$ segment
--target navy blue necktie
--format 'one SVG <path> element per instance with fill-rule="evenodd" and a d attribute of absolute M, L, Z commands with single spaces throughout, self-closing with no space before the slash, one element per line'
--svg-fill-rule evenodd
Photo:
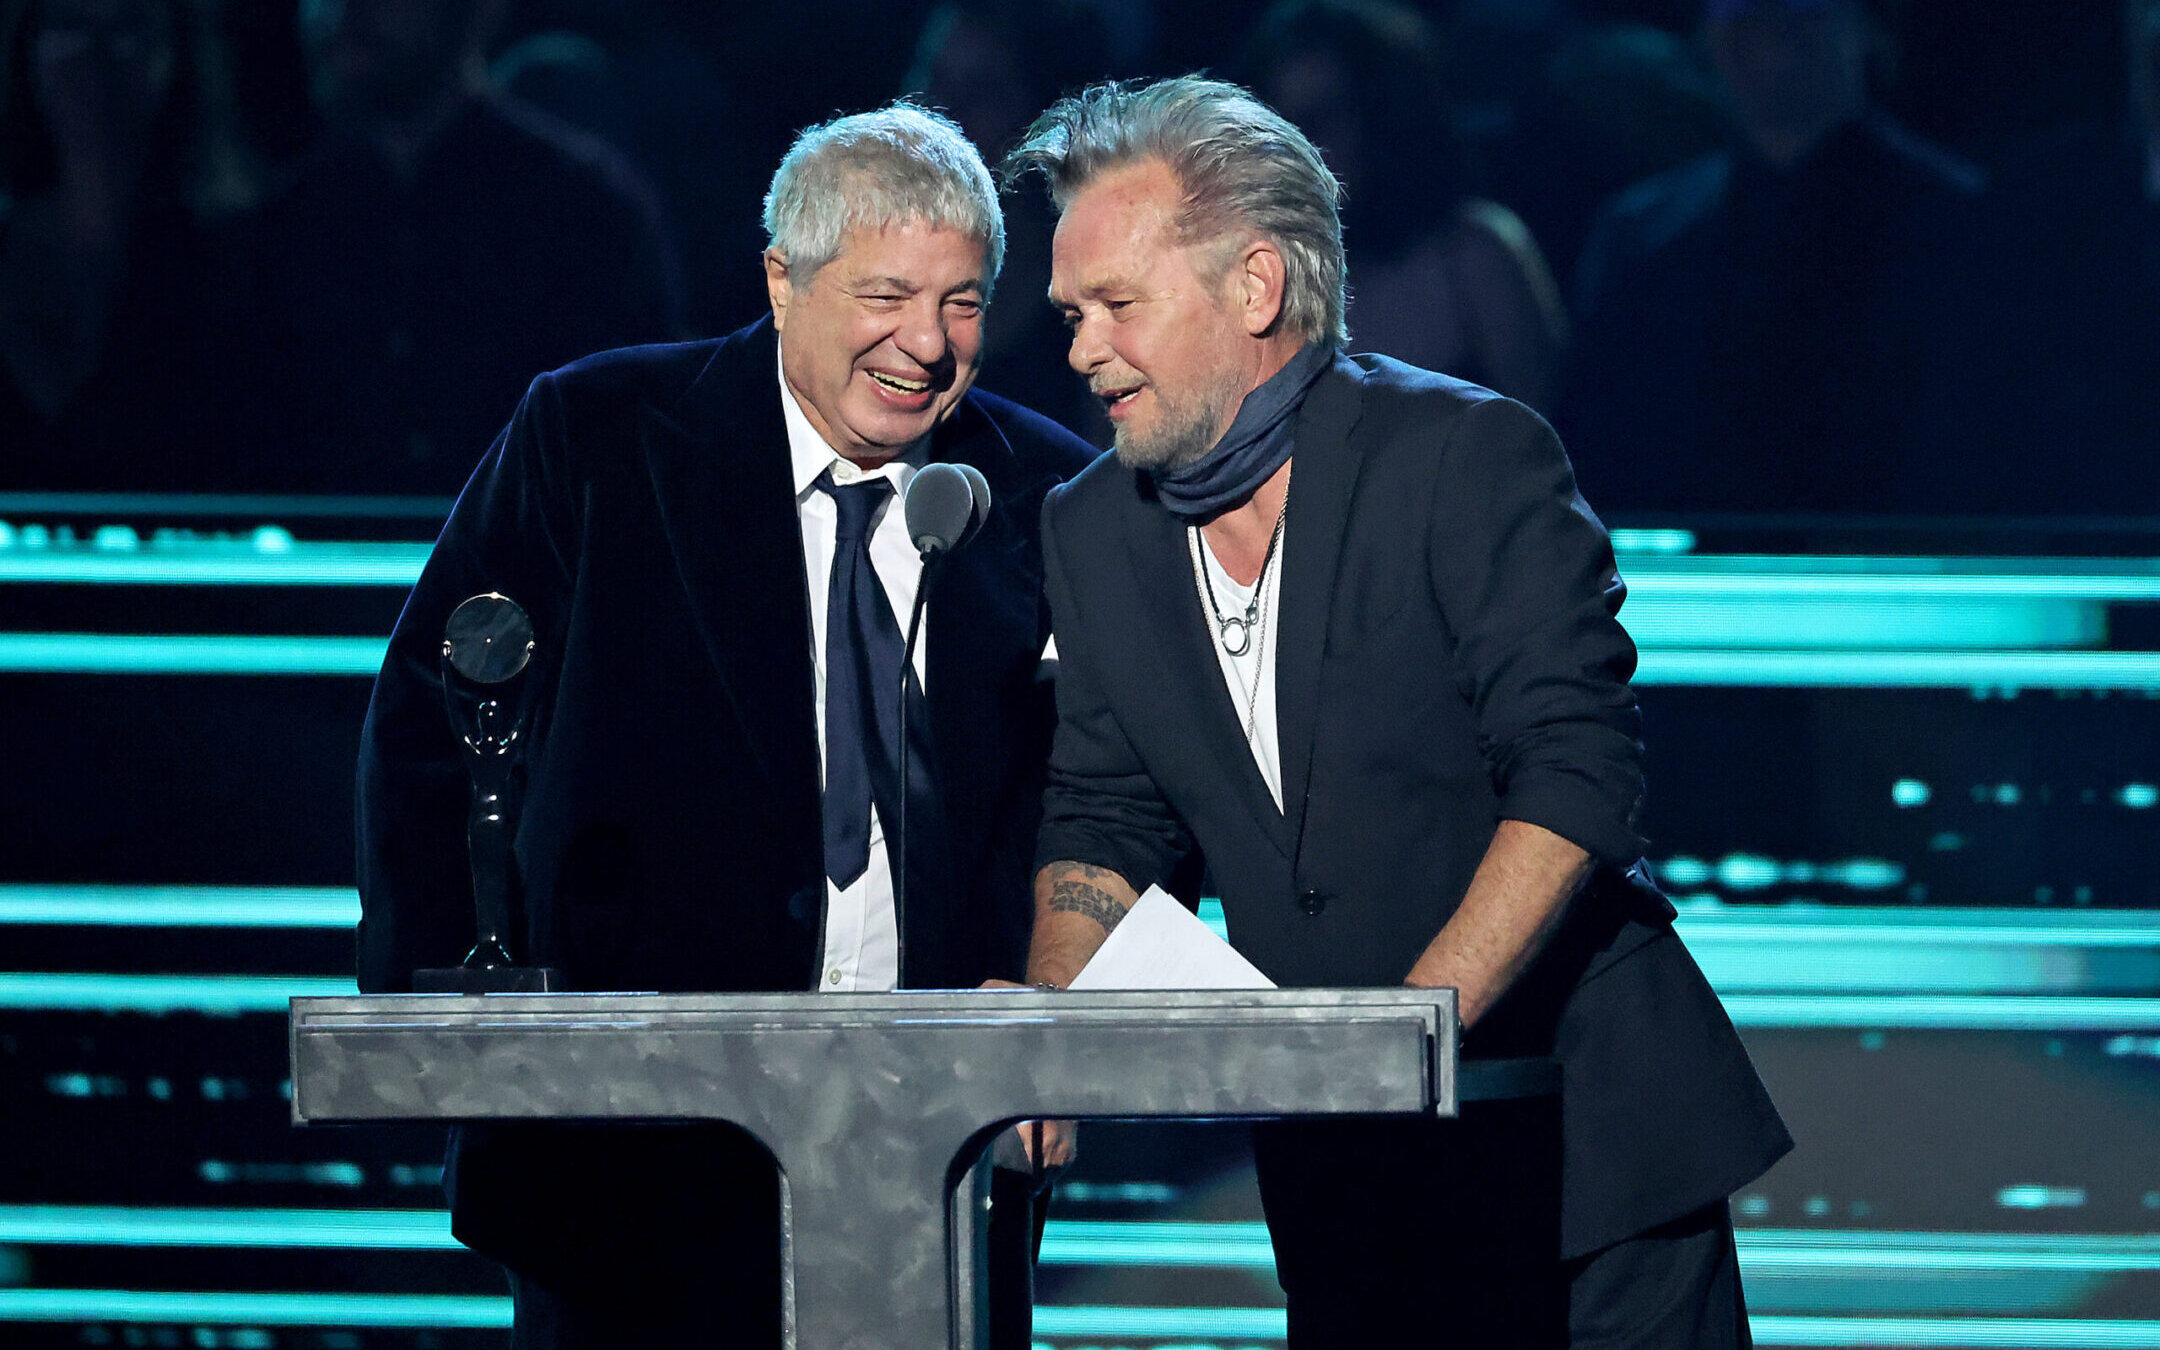
<path fill-rule="evenodd" d="M 867 866 L 871 807 L 875 804 L 890 833 L 897 818 L 902 634 L 869 552 L 869 539 L 880 507 L 892 496 L 892 483 L 883 477 L 836 485 L 829 470 L 815 484 L 835 501 L 838 519 L 827 609 L 825 724 L 826 771 L 823 801 L 823 836 L 826 872 L 842 888 L 858 880 Z"/>

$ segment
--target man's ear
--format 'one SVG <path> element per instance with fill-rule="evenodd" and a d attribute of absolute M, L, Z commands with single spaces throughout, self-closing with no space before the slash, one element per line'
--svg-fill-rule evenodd
<path fill-rule="evenodd" d="M 1260 239 L 1246 245 L 1233 268 L 1233 283 L 1246 331 L 1253 337 L 1265 336 L 1274 330 L 1283 311 L 1286 270 L 1282 255 L 1272 242 Z"/>
<path fill-rule="evenodd" d="M 775 331 L 784 331 L 786 315 L 792 298 L 792 287 L 787 262 L 776 248 L 768 248 L 762 256 L 766 277 L 766 282 Z"/>

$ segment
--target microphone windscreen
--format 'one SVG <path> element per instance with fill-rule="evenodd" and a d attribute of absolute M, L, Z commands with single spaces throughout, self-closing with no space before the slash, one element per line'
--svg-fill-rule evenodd
<path fill-rule="evenodd" d="M 992 500 L 990 487 L 984 474 L 975 466 L 963 463 L 955 465 L 966 478 L 973 493 L 973 509 L 966 537 L 972 538 L 986 523 L 990 513 Z"/>
<path fill-rule="evenodd" d="M 914 473 L 904 499 L 904 517 L 909 536 L 919 551 L 927 555 L 946 552 L 963 540 L 969 530 L 974 509 L 974 489 L 959 468 L 947 463 L 932 463 Z"/>

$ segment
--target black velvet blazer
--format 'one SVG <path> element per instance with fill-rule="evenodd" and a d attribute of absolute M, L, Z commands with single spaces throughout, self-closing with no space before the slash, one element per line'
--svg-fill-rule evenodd
<path fill-rule="evenodd" d="M 526 897 L 523 956 L 559 968 L 579 990 L 736 991 L 811 989 L 819 959 L 824 892 L 809 600 L 770 324 L 762 322 L 720 341 L 607 352 L 538 378 L 463 493 L 400 620 L 365 723 L 359 774 L 360 985 L 368 991 L 405 990 L 415 967 L 455 964 L 472 940 L 465 834 L 467 782 L 445 714 L 437 657 L 445 618 L 468 595 L 500 590 L 531 613 L 539 647 L 523 693 L 535 706 L 517 851 Z M 905 980 L 915 987 L 970 986 L 991 975 L 1019 975 L 1030 912 L 1028 874 L 1051 710 L 1037 671 L 1047 632 L 1036 521 L 1045 490 L 1085 466 L 1093 451 L 1054 424 L 992 395 L 971 392 L 933 437 L 933 458 L 974 464 L 992 484 L 994 511 L 983 532 L 944 562 L 926 618 L 927 698 L 944 819 L 912 822 Z"/>
<path fill-rule="evenodd" d="M 1300 409 L 1281 558 L 1283 578 L 1275 670 L 1285 807 L 1278 812 L 1255 765 L 1210 644 L 1180 522 L 1152 498 L 1144 479 L 1107 458 L 1050 496 L 1043 523 L 1047 579 L 1060 658 L 1059 718 L 1039 857 L 1105 865 L 1144 888 L 1196 843 L 1220 888 L 1232 942 L 1281 985 L 1398 985 L 1459 902 L 1501 818 L 1538 823 L 1589 850 L 1601 866 L 1541 958 L 1465 1041 L 1469 1053 L 1557 1054 L 1565 1077 L 1564 1241 L 1570 1255 L 1591 1250 L 1731 1193 L 1791 1145 L 1727 1017 L 1670 926 L 1672 908 L 1641 870 L 1635 821 L 1642 791 L 1633 645 L 1616 618 L 1624 592 L 1606 533 L 1580 497 L 1557 439 L 1533 412 L 1487 391 L 1376 356 L 1339 357 Z"/>
<path fill-rule="evenodd" d="M 525 889 L 521 957 L 558 968 L 579 991 L 780 991 L 812 988 L 821 956 L 825 888 L 809 601 L 771 325 L 764 321 L 720 341 L 606 352 L 538 378 L 464 491 L 398 624 L 365 722 L 358 779 L 359 983 L 367 992 L 407 990 L 414 968 L 456 964 L 474 940 L 465 826 L 469 787 L 446 716 L 437 657 L 446 616 L 465 597 L 500 590 L 531 613 L 539 646 L 523 692 L 533 703 L 524 808 L 514 847 Z M 904 982 L 915 987 L 971 987 L 989 976 L 1020 977 L 1031 914 L 1029 871 L 1053 712 L 1039 661 L 1050 628 L 1040 586 L 1039 507 L 1047 488 L 1081 470 L 1094 452 L 1064 429 L 995 396 L 971 392 L 932 437 L 932 458 L 974 464 L 992 484 L 993 514 L 980 534 L 944 562 L 927 612 L 926 693 L 942 812 L 911 820 Z M 778 1188 L 770 1156 L 732 1127 L 547 1124 L 464 1127 L 454 1133 L 446 1184 L 459 1239 L 552 1288 L 627 1281 L 712 1289 L 716 1308 L 777 1292 Z"/>

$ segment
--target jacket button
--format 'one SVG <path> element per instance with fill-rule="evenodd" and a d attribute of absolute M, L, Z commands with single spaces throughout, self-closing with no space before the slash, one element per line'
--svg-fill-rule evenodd
<path fill-rule="evenodd" d="M 1307 888 L 1299 893 L 1297 900 L 1298 907 L 1308 916 L 1318 916 L 1327 908 L 1328 896 L 1316 889 Z"/>

